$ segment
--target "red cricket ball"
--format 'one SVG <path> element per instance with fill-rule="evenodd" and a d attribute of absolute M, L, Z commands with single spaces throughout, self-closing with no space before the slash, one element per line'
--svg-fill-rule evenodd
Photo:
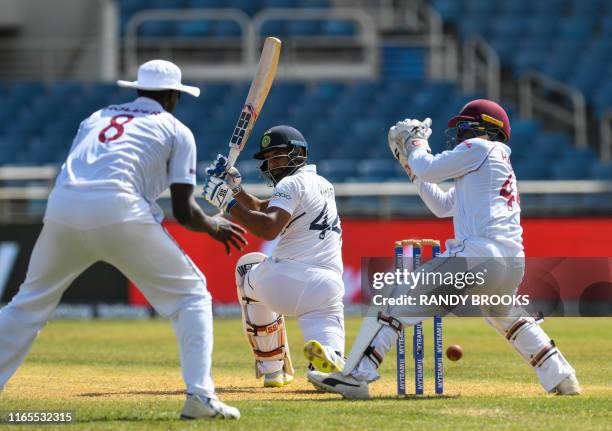
<path fill-rule="evenodd" d="M 460 359 L 461 358 L 463 354 L 463 350 L 461 346 L 459 345 L 451 345 L 447 348 L 446 353 L 446 355 L 448 359 L 452 361 L 456 361 Z"/>

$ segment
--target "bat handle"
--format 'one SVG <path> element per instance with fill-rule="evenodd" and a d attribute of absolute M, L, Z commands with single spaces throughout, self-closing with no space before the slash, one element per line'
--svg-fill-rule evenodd
<path fill-rule="evenodd" d="M 226 171 L 228 170 L 235 165 L 235 163 L 240 153 L 240 150 L 236 148 L 230 148 L 229 154 L 227 160 L 228 158 L 228 161 L 226 167 Z"/>

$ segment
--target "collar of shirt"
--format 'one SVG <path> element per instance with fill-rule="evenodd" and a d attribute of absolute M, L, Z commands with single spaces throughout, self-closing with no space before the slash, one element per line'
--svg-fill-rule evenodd
<path fill-rule="evenodd" d="M 307 165 L 300 167 L 295 173 L 307 172 L 314 173 L 316 174 L 317 172 L 316 165 L 314 164 L 307 164 Z"/>
<path fill-rule="evenodd" d="M 165 112 L 165 111 L 161 104 L 153 99 L 146 97 L 138 97 L 132 102 L 136 104 L 150 106 L 150 107 L 160 111 Z"/>

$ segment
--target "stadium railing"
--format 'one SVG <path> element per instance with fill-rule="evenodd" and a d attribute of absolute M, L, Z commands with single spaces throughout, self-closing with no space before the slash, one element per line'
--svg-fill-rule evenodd
<path fill-rule="evenodd" d="M 371 17 L 361 9 L 351 8 L 331 8 L 329 9 L 266 9 L 259 12 L 251 19 L 242 11 L 235 9 L 149 10 L 136 13 L 128 22 L 124 39 L 124 57 L 127 73 L 135 74 L 139 63 L 143 60 L 141 53 L 150 56 L 152 52 L 144 50 L 159 46 L 165 57 L 173 59 L 186 49 L 206 48 L 195 38 L 183 38 L 177 37 L 149 38 L 141 37 L 138 32 L 139 27 L 150 21 L 168 21 L 172 22 L 206 20 L 221 21 L 234 21 L 240 26 L 241 32 L 237 37 L 224 38 L 222 46 L 225 50 L 231 46 L 231 40 L 238 44 L 240 52 L 237 61 L 223 62 L 219 56 L 206 56 L 191 53 L 180 60 L 184 77 L 188 79 L 250 79 L 258 57 L 262 38 L 262 27 L 269 21 L 347 20 L 355 23 L 356 33 L 351 37 L 337 36 L 331 37 L 319 36 L 292 38 L 284 38 L 283 57 L 278 70 L 278 76 L 307 79 L 321 79 L 341 76 L 346 79 L 355 78 L 377 78 L 379 38 L 376 26 Z M 336 48 L 356 49 L 362 53 L 343 60 L 336 55 L 333 62 L 322 67 L 319 63 L 301 59 L 297 48 L 304 45 L 311 49 L 327 49 L 330 45 Z M 207 44 L 214 39 L 206 38 Z M 152 43 L 147 45 L 146 38 Z"/>
<path fill-rule="evenodd" d="M 585 96 L 579 90 L 538 72 L 528 72 L 521 76 L 519 84 L 520 107 L 521 115 L 527 118 L 533 118 L 536 114 L 545 116 L 573 128 L 574 142 L 577 148 L 588 148 L 587 122 L 588 120 Z M 551 94 L 555 94 L 567 100 L 569 106 L 565 107 L 563 103 L 551 100 Z"/>
<path fill-rule="evenodd" d="M 607 110 L 602 116 L 600 120 L 600 135 L 601 139 L 600 148 L 600 159 L 604 161 L 612 161 L 612 110 Z"/>
<path fill-rule="evenodd" d="M 464 44 L 462 49 L 463 65 L 463 79 L 462 86 L 464 91 L 470 93 L 474 93 L 481 88 L 485 88 L 487 98 L 496 101 L 500 101 L 500 83 L 501 77 L 499 56 L 483 38 L 477 35 L 472 35 Z"/>
<path fill-rule="evenodd" d="M 523 181 L 519 179 L 519 191 L 523 210 L 529 215 L 570 215 L 609 214 L 612 210 L 612 180 L 543 180 Z M 368 217 L 387 219 L 395 217 L 422 217 L 431 215 L 421 201 L 415 186 L 407 181 L 371 182 L 357 182 L 335 183 L 334 187 L 340 211 L 343 216 Z M 6 166 L 0 168 L 0 222 L 12 222 L 39 220 L 45 208 L 45 203 L 57 173 L 57 166 L 20 167 Z M 244 186 L 249 192 L 261 197 L 266 197 L 270 195 L 271 188 L 262 183 L 249 183 Z M 170 210 L 169 191 L 161 195 L 162 207 Z M 443 183 L 442 189 L 450 188 L 450 183 Z M 198 185 L 196 189 L 198 196 L 202 185 Z M 208 212 L 215 212 L 211 206 Z"/>

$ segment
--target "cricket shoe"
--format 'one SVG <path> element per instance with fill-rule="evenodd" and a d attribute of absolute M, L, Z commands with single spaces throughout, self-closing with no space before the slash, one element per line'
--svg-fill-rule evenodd
<path fill-rule="evenodd" d="M 582 392 L 578 381 L 575 374 L 571 374 L 559 383 L 551 392 L 560 395 L 578 395 Z"/>
<path fill-rule="evenodd" d="M 217 399 L 207 397 L 194 394 L 187 394 L 187 398 L 181 415 L 181 419 L 211 419 L 215 418 L 224 419 L 240 419 L 240 414 L 239 410 L 224 403 Z"/>
<path fill-rule="evenodd" d="M 344 364 L 344 359 L 333 351 L 330 352 L 331 349 L 327 349 L 315 340 L 310 340 L 304 346 L 303 351 L 305 357 L 316 371 L 327 373 L 340 372 L 342 371 Z"/>
<path fill-rule="evenodd" d="M 329 373 L 324 373 L 317 371 L 309 371 L 307 374 L 307 378 L 310 383 L 318 389 L 328 392 L 337 393 L 348 399 L 369 399 L 368 382 L 358 380 L 351 376 L 344 376 L 341 372 Z"/>
<path fill-rule="evenodd" d="M 267 388 L 278 388 L 287 385 L 293 381 L 293 376 L 285 373 L 283 369 L 276 372 L 267 374 L 264 375 L 264 381 L 263 386 Z"/>

